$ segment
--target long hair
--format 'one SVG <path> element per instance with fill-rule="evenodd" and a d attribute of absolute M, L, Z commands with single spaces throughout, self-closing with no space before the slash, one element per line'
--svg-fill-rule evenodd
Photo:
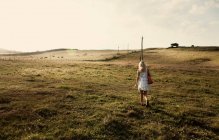
<path fill-rule="evenodd" d="M 140 61 L 138 66 L 138 70 L 139 72 L 143 72 L 146 71 L 146 66 L 144 62 L 145 61 Z"/>

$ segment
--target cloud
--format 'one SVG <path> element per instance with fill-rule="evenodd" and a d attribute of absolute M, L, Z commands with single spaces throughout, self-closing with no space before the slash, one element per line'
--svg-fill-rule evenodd
<path fill-rule="evenodd" d="M 208 0 L 206 1 L 205 1 L 197 3 L 193 3 L 192 7 L 189 12 L 190 14 L 197 15 L 201 15 L 206 13 L 210 11 L 212 10 L 210 9 L 219 8 L 219 1 L 213 0 Z"/>
<path fill-rule="evenodd" d="M 119 44 L 121 48 L 126 49 L 128 43 L 132 49 L 140 47 L 140 37 L 144 34 L 146 47 L 156 47 L 154 46 L 164 47 L 168 46 L 172 42 L 178 42 L 186 45 L 197 44 L 199 45 L 204 44 L 219 45 L 219 42 L 217 38 L 219 35 L 218 23 L 219 19 L 219 0 L 160 0 L 139 0 L 135 1 L 131 0 L 68 0 L 64 1 L 42 0 L 35 1 L 23 0 L 18 1 L 14 0 L 13 2 L 5 1 L 0 1 L 0 35 L 1 39 L 0 46 L 2 47 L 20 50 L 40 50 L 54 48 L 67 47 L 83 49 L 116 49 Z"/>

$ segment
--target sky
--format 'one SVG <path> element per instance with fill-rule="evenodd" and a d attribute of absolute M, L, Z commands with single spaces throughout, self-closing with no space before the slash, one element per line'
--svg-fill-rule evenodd
<path fill-rule="evenodd" d="M 119 45 L 119 49 L 140 49 L 141 36 L 144 36 L 144 48 L 157 47 L 167 47 L 176 42 L 180 45 L 187 46 L 196 45 L 201 46 L 208 45 L 219 46 L 219 0 L 0 0 L 0 48 L 19 51 L 38 51 L 62 48 L 85 49 L 117 49 Z"/>

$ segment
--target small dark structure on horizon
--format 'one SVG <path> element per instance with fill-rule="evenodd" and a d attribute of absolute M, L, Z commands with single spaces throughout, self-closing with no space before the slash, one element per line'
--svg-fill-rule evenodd
<path fill-rule="evenodd" d="M 174 48 L 174 47 L 178 48 L 179 46 L 179 44 L 177 43 L 172 43 L 170 48 Z"/>

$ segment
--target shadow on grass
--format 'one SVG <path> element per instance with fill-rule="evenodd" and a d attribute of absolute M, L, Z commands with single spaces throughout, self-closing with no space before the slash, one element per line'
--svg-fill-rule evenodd
<path fill-rule="evenodd" d="M 182 126 L 189 125 L 194 127 L 194 126 L 204 129 L 209 130 L 213 132 L 217 135 L 219 135 L 219 128 L 214 128 L 209 126 L 209 124 L 202 119 L 189 115 L 186 113 L 183 114 L 175 118 L 176 119 L 176 123 L 178 126 Z"/>
<path fill-rule="evenodd" d="M 217 128 L 210 127 L 210 124 L 201 118 L 200 114 L 197 114 L 197 112 L 192 111 L 192 115 L 191 112 L 186 112 L 180 115 L 175 115 L 164 110 L 156 106 L 153 106 L 149 109 L 154 113 L 158 113 L 166 116 L 170 118 L 175 121 L 171 122 L 172 123 L 177 127 L 182 127 L 187 126 L 198 127 L 202 129 L 203 130 L 207 130 L 211 131 L 217 135 L 219 135 L 219 129 Z M 209 116 L 215 116 L 215 114 L 210 112 L 209 111 Z M 203 116 L 206 115 L 206 112 L 202 112 L 204 113 Z M 170 122 L 167 122 L 167 124 L 170 123 Z M 165 123 L 165 122 L 166 121 L 162 122 Z"/>
<path fill-rule="evenodd" d="M 57 115 L 57 111 L 52 109 L 46 108 L 41 108 L 35 111 L 35 112 L 40 116 L 44 118 L 49 118 L 54 116 Z"/>
<path fill-rule="evenodd" d="M 103 125 L 102 129 L 102 133 L 107 136 L 112 137 L 115 139 L 128 139 L 132 134 L 130 130 L 130 126 L 126 123 L 120 120 L 121 121 L 113 119 L 108 121 Z"/>

